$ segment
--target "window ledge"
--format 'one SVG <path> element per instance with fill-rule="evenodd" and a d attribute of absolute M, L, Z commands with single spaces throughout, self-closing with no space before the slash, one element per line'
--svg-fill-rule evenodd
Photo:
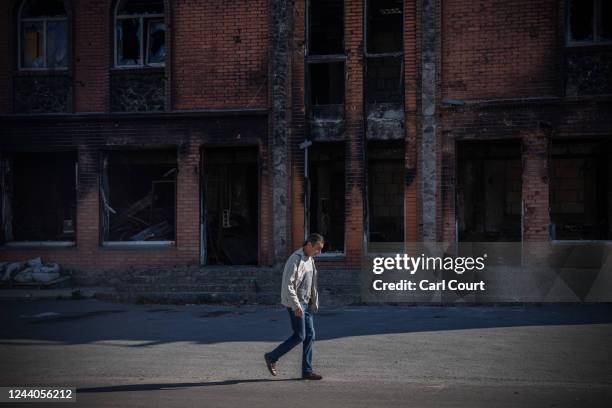
<path fill-rule="evenodd" d="M 107 249 L 116 249 L 123 250 L 127 249 L 131 250 L 135 250 L 162 249 L 169 249 L 176 248 L 176 244 L 175 241 L 106 241 L 102 243 L 102 248 Z"/>
<path fill-rule="evenodd" d="M 3 244 L 0 248 L 5 249 L 30 249 L 53 248 L 71 248 L 76 247 L 76 241 L 11 241 Z"/>
<path fill-rule="evenodd" d="M 551 244 L 556 246 L 573 245 L 591 245 L 595 244 L 606 245 L 612 245 L 612 240 L 551 240 Z"/>
<path fill-rule="evenodd" d="M 315 256 L 314 259 L 318 261 L 342 261 L 346 260 L 346 254 L 344 253 L 324 253 Z"/>

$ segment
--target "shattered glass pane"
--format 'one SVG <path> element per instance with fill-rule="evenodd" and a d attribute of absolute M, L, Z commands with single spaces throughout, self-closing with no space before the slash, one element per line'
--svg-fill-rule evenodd
<path fill-rule="evenodd" d="M 23 24 L 22 38 L 21 42 L 22 54 L 22 66 L 25 68 L 40 68 L 44 67 L 43 35 L 43 22 L 30 22 Z"/>
<path fill-rule="evenodd" d="M 67 23 L 65 19 L 60 21 L 51 21 L 47 22 L 47 67 L 66 67 L 67 63 Z"/>
<path fill-rule="evenodd" d="M 26 18 L 51 17 L 66 16 L 66 10 L 65 12 L 64 2 L 61 0 L 30 0 L 24 5 L 21 17 Z"/>
<path fill-rule="evenodd" d="M 117 22 L 117 61 L 118 65 L 140 65 L 140 24 L 139 19 L 119 19 Z"/>
<path fill-rule="evenodd" d="M 162 20 L 150 20 L 148 23 L 148 44 L 147 63 L 164 63 L 166 54 L 165 43 L 165 36 L 166 26 Z"/>
<path fill-rule="evenodd" d="M 125 0 L 119 5 L 117 13 L 118 15 L 135 14 L 164 14 L 164 6 L 162 0 Z"/>
<path fill-rule="evenodd" d="M 570 8 L 570 32 L 571 40 L 576 41 L 593 41 L 593 0 L 582 0 L 580 1 L 571 1 Z"/>

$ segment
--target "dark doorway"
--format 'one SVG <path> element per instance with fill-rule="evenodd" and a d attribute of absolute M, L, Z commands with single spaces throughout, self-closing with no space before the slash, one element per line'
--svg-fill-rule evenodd
<path fill-rule="evenodd" d="M 458 225 L 459 241 L 476 242 L 512 242 L 521 240 L 522 171 L 521 158 L 521 144 L 519 140 L 508 140 L 510 141 L 462 142 L 457 143 L 457 186 L 456 209 Z"/>
<path fill-rule="evenodd" d="M 206 148 L 202 154 L 204 172 L 202 181 L 203 203 L 203 263 L 210 265 L 222 264 L 227 265 L 256 265 L 258 261 L 258 221 L 259 217 L 258 198 L 259 187 L 258 152 L 257 147 L 234 147 L 230 148 Z"/>

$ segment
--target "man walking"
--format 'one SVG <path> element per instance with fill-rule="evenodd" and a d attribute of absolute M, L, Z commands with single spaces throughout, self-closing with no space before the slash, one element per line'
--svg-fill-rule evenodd
<path fill-rule="evenodd" d="M 313 257 L 321 252 L 324 244 L 324 238 L 319 234 L 314 233 L 309 235 L 301 248 L 294 251 L 285 264 L 282 281 L 281 296 L 281 304 L 287 307 L 293 332 L 291 336 L 272 351 L 263 355 L 268 369 L 273 376 L 277 375 L 276 364 L 279 358 L 299 344 L 303 342 L 302 365 L 302 378 L 306 380 L 321 380 L 322 376 L 313 372 L 312 365 L 312 357 L 315 334 L 312 314 L 318 310 L 317 272 Z"/>

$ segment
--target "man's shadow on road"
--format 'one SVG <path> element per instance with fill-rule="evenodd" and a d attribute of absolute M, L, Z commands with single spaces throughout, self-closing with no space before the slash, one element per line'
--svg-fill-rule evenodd
<path fill-rule="evenodd" d="M 90 393 L 113 392 L 147 391 L 154 390 L 164 390 L 180 388 L 212 386 L 233 385 L 244 383 L 277 382 L 292 381 L 303 381 L 302 378 L 289 378 L 285 379 L 252 379 L 232 380 L 205 382 L 164 383 L 142 384 L 134 384 L 99 387 L 77 388 L 76 393 Z"/>

